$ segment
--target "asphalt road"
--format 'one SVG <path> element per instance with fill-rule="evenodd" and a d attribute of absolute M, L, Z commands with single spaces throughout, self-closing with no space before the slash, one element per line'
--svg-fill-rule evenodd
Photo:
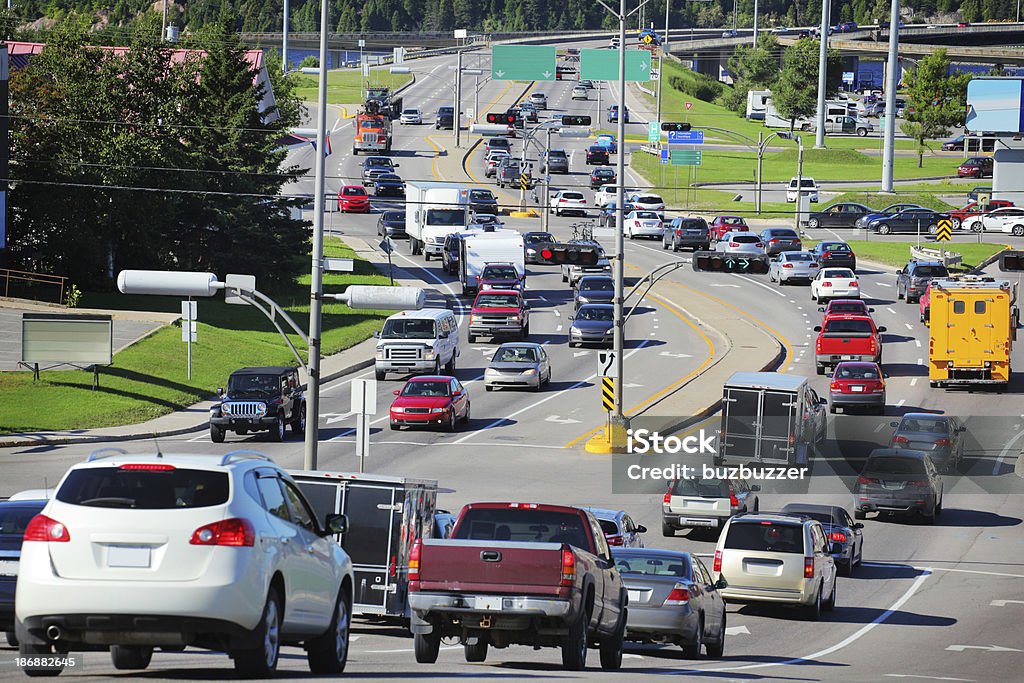
<path fill-rule="evenodd" d="M 818 623 L 805 622 L 787 610 L 730 605 L 726 656 L 719 660 L 685 661 L 677 647 L 630 646 L 620 673 L 562 672 L 557 650 L 493 649 L 486 664 L 467 664 L 457 644 L 443 648 L 436 666 L 416 665 L 410 638 L 394 626 L 358 621 L 346 676 L 382 680 L 407 678 L 594 679 L 687 674 L 733 680 L 872 681 L 905 678 L 975 681 L 1017 681 L 1024 661 L 1018 626 L 1024 613 L 1024 502 L 1019 493 L 987 492 L 1012 479 L 1024 429 L 1021 376 L 1005 395 L 929 389 L 926 377 L 927 336 L 914 307 L 895 300 L 894 275 L 862 268 L 861 285 L 880 325 L 885 325 L 885 366 L 890 375 L 886 418 L 835 416 L 828 433 L 844 440 L 824 444 L 814 461 L 815 472 L 849 475 L 874 442 L 887 441 L 890 419 L 913 409 L 965 416 L 970 433 L 964 476 L 949 477 L 944 513 L 934 527 L 883 518 L 866 520 L 864 568 L 838 583 L 838 607 Z M 398 379 L 381 382 L 367 472 L 437 479 L 447 490 L 438 503 L 449 510 L 474 500 L 526 500 L 623 508 L 648 529 L 646 545 L 711 553 L 714 540 L 694 533 L 660 538 L 661 495 L 613 495 L 609 459 L 565 446 L 601 424 L 594 355 L 565 345 L 568 290 L 553 268 L 531 268 L 529 283 L 534 339 L 546 343 L 554 363 L 554 384 L 546 392 L 483 392 L 479 380 L 492 344 L 464 344 L 458 370 L 472 397 L 473 422 L 455 434 L 386 430 L 386 407 Z M 820 315 L 805 286 L 777 287 L 764 276 L 695 273 L 685 267 L 669 276 L 686 311 L 648 300 L 627 327 L 626 406 L 639 405 L 700 365 L 709 353 L 709 342 L 693 323 L 711 296 L 733 307 L 751 323 L 776 335 L 787 349 L 784 371 L 810 377 L 818 394 L 827 394 L 827 378 L 814 375 L 812 328 Z M 69 465 L 86 457 L 88 446 L 0 450 L 0 495 L 54 483 Z M 347 377 L 325 386 L 322 399 L 320 468 L 354 471 Z M 436 174 L 435 147 L 451 148 L 451 135 L 424 128 L 399 128 L 396 148 L 402 178 L 429 180 Z M 148 680 L 202 680 L 232 677 L 228 658 L 190 650 L 180 654 L 158 653 L 145 676 Z M 222 453 L 234 448 L 258 448 L 289 469 L 302 466 L 302 444 L 293 440 L 282 444 L 232 435 L 226 444 L 213 444 L 202 434 L 161 440 L 163 451 Z M 406 102 L 430 112 L 451 100 L 446 66 L 441 66 L 406 93 Z M 690 256 L 663 251 L 657 242 L 626 244 L 627 276 L 635 277 L 664 262 Z M 450 278 L 400 245 L 396 263 L 454 302 Z M 329 165 L 328 193 L 357 176 L 361 159 L 345 156 L 346 145 L 335 142 Z M 596 113 L 596 102 L 571 104 L 568 83 L 546 83 L 551 112 Z M 333 215 L 334 229 L 374 243 L 376 216 Z M 115 674 L 106 654 L 88 653 L 74 675 L 83 680 L 106 680 Z M 574 153 L 571 175 L 558 179 L 560 187 L 584 183 L 583 140 L 562 140 L 559 144 Z M 280 664 L 284 677 L 308 676 L 302 651 L 288 648 Z M 848 493 L 803 493 L 800 500 L 850 505 Z M 796 494 L 764 494 L 760 509 L 778 509 Z M 505 83 L 486 83 L 480 101 L 490 103 L 506 89 Z M 551 217 L 552 231 L 566 239 L 573 219 Z M 471 174 L 483 180 L 479 149 L 467 161 Z M 539 219 L 508 219 L 511 228 L 538 229 Z M 152 441 L 117 444 L 132 452 L 152 451 Z M 295 162 L 310 164 L 312 152 L 296 152 Z M 429 71 L 442 60 L 415 67 Z M 738 356 L 735 370 L 748 369 Z M 504 204 L 518 197 L 498 195 Z M 1014 362 L 1024 368 L 1019 349 Z M 338 121 L 338 132 L 352 124 Z"/>

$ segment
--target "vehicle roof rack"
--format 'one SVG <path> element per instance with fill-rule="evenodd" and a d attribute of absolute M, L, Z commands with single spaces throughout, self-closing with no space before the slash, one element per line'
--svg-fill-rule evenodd
<path fill-rule="evenodd" d="M 92 451 L 89 455 L 86 462 L 90 462 L 105 458 L 114 457 L 118 455 L 128 455 L 127 451 L 123 449 L 115 447 L 105 447 Z"/>
<path fill-rule="evenodd" d="M 273 462 L 269 456 L 252 450 L 242 449 L 229 452 L 222 457 L 219 464 L 221 466 L 225 466 L 238 460 L 251 459 L 263 460 L 269 462 Z"/>

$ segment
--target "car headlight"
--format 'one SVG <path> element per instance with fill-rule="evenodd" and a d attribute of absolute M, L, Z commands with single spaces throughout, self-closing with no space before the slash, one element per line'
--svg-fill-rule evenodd
<path fill-rule="evenodd" d="M 424 358 L 428 360 L 434 359 L 435 355 L 436 357 L 436 352 L 432 349 L 427 349 L 424 353 Z"/>
<path fill-rule="evenodd" d="M 378 347 L 375 352 L 375 359 L 380 360 L 385 359 L 385 349 L 382 347 Z"/>
<path fill-rule="evenodd" d="M 397 413 L 403 413 L 405 412 L 405 408 L 401 406 L 395 406 L 397 407 L 392 407 L 392 412 Z"/>
<path fill-rule="evenodd" d="M 257 416 L 261 417 L 267 414 L 267 405 L 264 403 L 259 403 L 256 408 L 256 412 Z"/>
<path fill-rule="evenodd" d="M 529 368 L 531 369 L 524 370 L 522 374 L 528 376 L 532 376 L 537 374 L 537 370 L 534 368 Z"/>
<path fill-rule="evenodd" d="M 441 413 L 445 411 L 447 409 L 443 407 L 431 407 L 433 408 L 429 408 L 429 412 L 433 414 Z"/>
<path fill-rule="evenodd" d="M 229 406 L 230 405 L 226 403 L 222 403 L 220 407 L 220 412 L 222 416 L 228 416 L 230 413 Z"/>
<path fill-rule="evenodd" d="M 536 250 L 531 248 L 528 248 L 526 252 L 529 255 L 536 255 Z"/>
<path fill-rule="evenodd" d="M 489 367 L 485 369 L 485 376 L 492 376 L 498 374 L 499 374 L 497 370 Z"/>
<path fill-rule="evenodd" d="M 587 297 L 583 296 L 579 296 L 578 298 L 578 302 L 582 304 L 584 304 L 589 303 L 589 299 Z"/>
<path fill-rule="evenodd" d="M 581 330 L 580 329 L 575 327 L 571 327 L 570 330 L 570 334 L 573 336 L 581 336 L 582 334 Z"/>

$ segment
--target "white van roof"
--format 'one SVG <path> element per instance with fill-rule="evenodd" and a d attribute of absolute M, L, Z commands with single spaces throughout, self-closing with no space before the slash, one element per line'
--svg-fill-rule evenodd
<path fill-rule="evenodd" d="M 428 319 L 437 320 L 449 315 L 453 317 L 454 313 L 450 309 L 431 308 L 424 308 L 419 310 L 410 310 L 400 312 L 389 317 L 389 319 L 407 318 L 414 319 Z"/>

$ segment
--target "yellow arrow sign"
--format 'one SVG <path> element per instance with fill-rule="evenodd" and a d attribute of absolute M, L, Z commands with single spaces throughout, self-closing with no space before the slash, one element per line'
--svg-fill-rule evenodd
<path fill-rule="evenodd" d="M 614 378 L 610 377 L 602 377 L 602 406 L 605 411 L 612 411 L 614 408 Z"/>
<path fill-rule="evenodd" d="M 936 241 L 942 242 L 951 240 L 952 226 L 952 220 L 944 218 L 937 221 L 937 229 L 935 237 Z"/>

